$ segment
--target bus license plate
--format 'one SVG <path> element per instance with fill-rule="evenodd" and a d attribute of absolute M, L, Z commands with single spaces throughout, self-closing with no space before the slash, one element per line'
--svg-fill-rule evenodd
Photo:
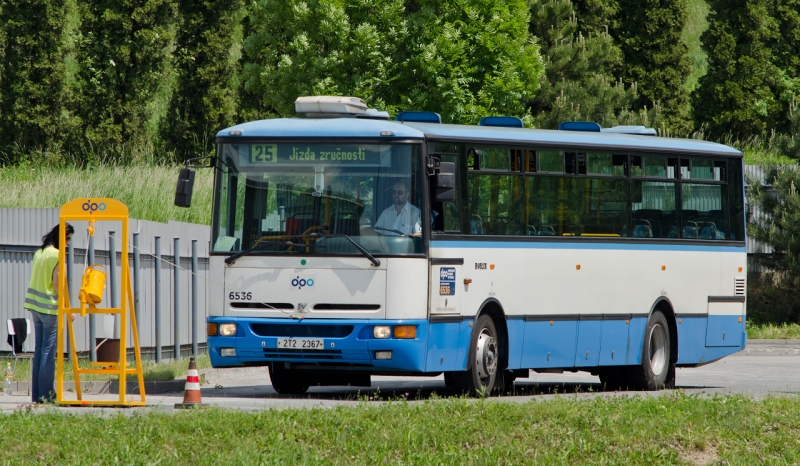
<path fill-rule="evenodd" d="M 277 338 L 277 345 L 278 349 L 288 349 L 311 350 L 322 350 L 324 347 L 324 339 L 300 338 Z"/>

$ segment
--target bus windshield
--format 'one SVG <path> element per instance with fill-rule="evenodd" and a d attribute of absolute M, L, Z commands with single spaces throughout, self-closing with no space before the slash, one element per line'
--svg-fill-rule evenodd
<path fill-rule="evenodd" d="M 213 251 L 218 252 L 232 252 L 252 249 L 254 254 L 331 254 L 358 255 L 362 254 L 345 235 L 372 254 L 397 255 L 421 253 L 423 227 L 421 205 L 420 145 L 411 144 L 307 143 L 266 142 L 219 143 L 218 154 L 221 160 L 216 180 L 213 219 Z"/>

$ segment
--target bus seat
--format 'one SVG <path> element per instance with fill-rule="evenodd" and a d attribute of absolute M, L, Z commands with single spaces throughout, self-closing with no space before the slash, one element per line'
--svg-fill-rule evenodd
<path fill-rule="evenodd" d="M 527 235 L 533 236 L 537 235 L 537 230 L 535 226 L 533 225 L 526 225 L 526 229 Z"/>
<path fill-rule="evenodd" d="M 677 226 L 673 225 L 672 225 L 669 230 L 667 237 L 670 238 L 677 238 L 677 230 L 678 232 Z"/>
<path fill-rule="evenodd" d="M 549 225 L 541 225 L 538 230 L 538 235 L 541 236 L 556 236 L 556 233 L 555 228 Z"/>
<path fill-rule="evenodd" d="M 646 224 L 637 224 L 634 228 L 633 233 L 633 237 L 648 238 L 653 238 L 652 231 L 650 226 Z"/>

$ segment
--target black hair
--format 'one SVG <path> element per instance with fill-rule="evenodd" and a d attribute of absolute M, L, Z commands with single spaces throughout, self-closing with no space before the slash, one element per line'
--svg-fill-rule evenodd
<path fill-rule="evenodd" d="M 59 225 L 56 225 L 52 230 L 42 237 L 42 245 L 40 248 L 42 250 L 48 246 L 52 246 L 58 249 L 59 247 Z M 66 223 L 66 235 L 74 234 L 74 229 L 70 223 Z"/>

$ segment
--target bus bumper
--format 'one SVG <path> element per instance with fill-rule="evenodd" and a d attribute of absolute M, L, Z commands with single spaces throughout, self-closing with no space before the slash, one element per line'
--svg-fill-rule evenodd
<path fill-rule="evenodd" d="M 429 324 L 427 320 L 391 320 L 309 319 L 305 320 L 231 317 L 208 317 L 208 323 L 232 323 L 236 325 L 236 336 L 208 336 L 208 351 L 214 368 L 262 365 L 277 361 L 292 363 L 315 364 L 321 367 L 330 366 L 348 367 L 352 370 L 400 372 L 420 372 L 425 370 L 427 343 Z M 415 325 L 416 329 L 416 339 L 400 339 L 394 338 L 378 339 L 373 336 L 374 326 L 397 326 Z M 279 338 L 311 338 L 324 340 L 322 349 L 279 349 L 277 343 Z M 381 352 L 384 358 L 391 350 L 391 359 L 378 359 L 376 353 Z"/>

